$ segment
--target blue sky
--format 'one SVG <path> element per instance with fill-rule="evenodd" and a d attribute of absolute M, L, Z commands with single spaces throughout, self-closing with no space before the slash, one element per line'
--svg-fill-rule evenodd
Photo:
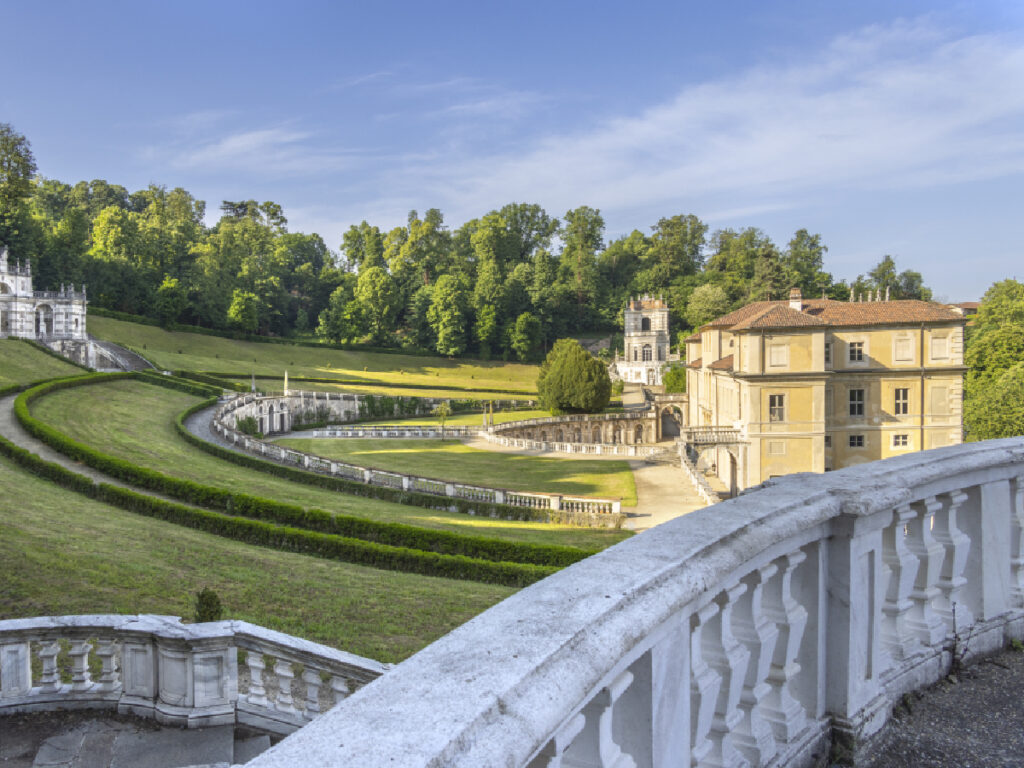
<path fill-rule="evenodd" d="M 1024 4 L 1017 2 L 643 2 L 313 2 L 37 3 L 0 1 L 0 118 L 30 138 L 41 174 L 68 182 L 100 177 L 135 190 L 152 183 L 183 187 L 207 202 L 211 221 L 222 199 L 274 200 L 284 206 L 292 231 L 318 231 L 334 249 L 347 226 L 365 219 L 385 229 L 402 223 L 410 209 L 441 208 L 450 227 L 508 202 L 537 202 L 555 216 L 582 204 L 601 209 L 610 239 L 677 213 L 695 213 L 713 228 L 757 226 L 782 246 L 800 226 L 821 234 L 829 249 L 825 268 L 849 280 L 892 253 L 899 267 L 920 270 L 940 298 L 976 300 L 995 279 L 1024 276 L 1020 228 L 1024 212 Z"/>

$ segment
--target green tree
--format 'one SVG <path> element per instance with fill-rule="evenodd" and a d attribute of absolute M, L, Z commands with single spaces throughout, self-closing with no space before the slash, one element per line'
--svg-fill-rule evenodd
<path fill-rule="evenodd" d="M 155 307 L 156 315 L 162 325 L 166 327 L 176 322 L 183 312 L 187 304 L 187 296 L 183 287 L 178 279 L 166 275 L 156 294 Z"/>
<path fill-rule="evenodd" d="M 437 416 L 438 418 L 441 430 L 441 439 L 444 439 L 446 423 L 448 418 L 451 414 L 451 407 L 448 401 L 444 400 L 439 403 L 432 411 L 433 415 Z"/>
<path fill-rule="evenodd" d="M 728 296 L 725 291 L 720 285 L 709 283 L 698 287 L 692 291 L 686 308 L 685 317 L 692 328 L 697 329 L 714 319 L 726 313 L 730 304 Z"/>
<path fill-rule="evenodd" d="M 228 323 L 238 329 L 247 333 L 255 333 L 259 323 L 259 299 L 255 294 L 235 288 L 227 314 Z"/>
<path fill-rule="evenodd" d="M 525 362 L 537 359 L 540 352 L 542 331 L 540 322 L 535 316 L 528 312 L 524 312 L 518 316 L 510 334 L 510 346 L 519 360 Z"/>
<path fill-rule="evenodd" d="M 591 313 L 589 308 L 598 291 L 598 274 L 595 254 L 602 248 L 603 233 L 605 224 L 598 210 L 585 206 L 581 206 L 566 213 L 561 233 L 563 248 L 560 259 L 562 278 L 575 294 L 576 318 L 575 328 L 581 329 L 587 326 Z"/>
<path fill-rule="evenodd" d="M 974 387 L 965 402 L 964 416 L 966 439 L 972 441 L 1010 437 L 1024 435 L 1024 361 L 1020 361 L 998 374 L 987 378 L 982 386 Z"/>
<path fill-rule="evenodd" d="M 811 235 L 806 229 L 799 229 L 788 244 L 787 249 L 782 258 L 782 263 L 789 287 L 799 287 L 804 297 L 815 297 L 832 287 L 832 275 L 823 271 L 823 258 L 828 249 L 822 242 L 820 234 Z"/>
<path fill-rule="evenodd" d="M 32 177 L 36 170 L 36 166 L 29 141 L 6 123 L 0 123 L 0 243 L 17 247 L 23 221 L 27 218 L 26 204 L 32 189 Z"/>
<path fill-rule="evenodd" d="M 326 308 L 320 313 L 316 332 L 319 337 L 330 342 L 343 342 L 357 339 L 366 333 L 366 319 L 362 313 L 360 304 L 354 300 L 354 282 L 350 280 L 337 287 L 331 295 Z"/>
<path fill-rule="evenodd" d="M 689 214 L 660 219 L 654 229 L 643 270 L 636 278 L 637 291 L 644 293 L 659 294 L 667 290 L 670 285 L 684 277 L 695 274 L 703 267 L 707 228 L 696 216 Z"/>
<path fill-rule="evenodd" d="M 679 365 L 671 365 L 664 371 L 662 379 L 665 393 L 682 393 L 686 392 L 686 370 L 685 366 Z"/>
<path fill-rule="evenodd" d="M 436 348 L 439 353 L 446 355 L 460 355 L 466 348 L 467 292 L 457 277 L 445 274 L 440 277 L 434 287 L 431 304 L 428 313 L 428 320 L 437 338 Z"/>
<path fill-rule="evenodd" d="M 564 413 L 597 413 L 608 405 L 611 393 L 611 382 L 605 364 L 593 357 L 574 339 L 562 339 L 557 341 L 542 365 L 537 384 L 541 405 L 555 416 Z"/>
<path fill-rule="evenodd" d="M 909 269 L 897 274 L 895 259 L 887 254 L 866 276 L 858 275 L 851 287 L 854 297 L 861 297 L 870 291 L 877 296 L 885 296 L 888 291 L 889 299 L 896 300 L 914 299 L 930 301 L 933 292 L 923 284 L 923 279 L 920 273 Z"/>
<path fill-rule="evenodd" d="M 371 226 L 364 220 L 357 226 L 352 224 L 344 234 L 341 249 L 349 268 L 359 270 L 371 267 L 385 267 L 383 256 L 383 242 L 380 231 L 376 226 Z"/>
<path fill-rule="evenodd" d="M 379 344 L 386 343 L 395 329 L 395 320 L 399 304 L 399 295 L 395 281 L 382 267 L 370 267 L 360 273 L 355 290 L 355 298 L 368 321 L 368 328 L 373 342 Z"/>

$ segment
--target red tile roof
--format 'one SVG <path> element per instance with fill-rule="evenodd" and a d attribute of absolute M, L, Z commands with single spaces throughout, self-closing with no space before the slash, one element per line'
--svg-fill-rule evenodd
<path fill-rule="evenodd" d="M 702 358 L 697 358 L 691 362 L 687 363 L 688 366 L 692 368 L 702 368 Z"/>
<path fill-rule="evenodd" d="M 698 332 L 684 339 L 684 343 L 699 342 L 701 341 L 701 336 L 699 332 Z"/>
<path fill-rule="evenodd" d="M 729 355 L 710 364 L 708 368 L 716 370 L 733 370 L 733 362 L 734 358 L 733 355 Z"/>
<path fill-rule="evenodd" d="M 807 299 L 802 302 L 802 312 L 791 309 L 788 301 L 754 302 L 712 321 L 704 328 L 718 328 L 740 330 L 759 328 L 781 328 L 827 326 L 856 326 L 895 325 L 924 322 L 934 322 L 963 321 L 963 316 L 944 305 L 916 300 L 903 300 L 868 302 L 844 302 L 827 299 Z"/>

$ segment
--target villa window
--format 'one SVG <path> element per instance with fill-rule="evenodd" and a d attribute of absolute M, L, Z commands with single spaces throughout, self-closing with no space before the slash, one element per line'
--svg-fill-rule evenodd
<path fill-rule="evenodd" d="M 848 350 L 849 354 L 849 362 L 864 362 L 864 342 L 850 342 Z"/>
<path fill-rule="evenodd" d="M 832 442 L 831 435 L 825 435 L 824 438 L 824 447 L 827 448 L 831 448 L 832 446 Z"/>
<path fill-rule="evenodd" d="M 932 359 L 947 359 L 949 355 L 948 348 L 948 337 L 933 336 L 931 339 L 931 355 Z"/>
<path fill-rule="evenodd" d="M 913 339 L 910 337 L 902 337 L 894 339 L 894 362 L 913 362 Z"/>
<path fill-rule="evenodd" d="M 850 434 L 849 437 L 849 447 L 854 448 L 863 448 L 865 443 L 863 434 Z"/>
<path fill-rule="evenodd" d="M 646 332 L 651 331 L 651 323 L 650 318 L 644 317 L 641 320 L 641 331 Z"/>
<path fill-rule="evenodd" d="M 832 346 L 831 342 L 826 342 L 824 345 L 824 362 L 827 367 L 831 367 L 832 363 Z"/>
<path fill-rule="evenodd" d="M 909 412 L 909 388 L 896 388 L 894 391 L 894 413 L 897 415 L 907 415 Z"/>
<path fill-rule="evenodd" d="M 645 362 L 652 361 L 653 359 L 652 349 L 650 345 L 644 345 L 642 349 L 643 361 Z"/>
<path fill-rule="evenodd" d="M 781 394 L 769 395 L 769 418 L 770 422 L 785 422 L 785 395 Z"/>
<path fill-rule="evenodd" d="M 633 358 L 634 362 L 638 360 L 638 352 L 637 348 L 634 347 L 633 352 Z"/>
<path fill-rule="evenodd" d="M 894 448 L 901 447 L 909 447 L 909 434 L 894 434 L 892 437 L 892 445 Z"/>
<path fill-rule="evenodd" d="M 864 415 L 864 409 L 865 393 L 864 389 L 851 389 L 849 392 L 849 416 L 860 417 Z"/>
<path fill-rule="evenodd" d="M 782 367 L 788 365 L 788 346 L 784 344 L 771 344 L 769 347 L 769 365 L 773 367 Z"/>

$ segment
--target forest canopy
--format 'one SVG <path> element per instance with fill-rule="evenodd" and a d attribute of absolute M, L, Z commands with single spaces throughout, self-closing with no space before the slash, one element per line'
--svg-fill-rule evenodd
<path fill-rule="evenodd" d="M 366 221 L 348 228 L 336 250 L 317 233 L 290 232 L 285 211 L 274 201 L 221 200 L 217 222 L 207 226 L 207 204 L 184 189 L 152 185 L 136 192 L 101 179 L 68 183 L 38 175 L 29 142 L 9 125 L 0 123 L 0 239 L 17 259 L 31 259 L 37 289 L 87 284 L 91 306 L 146 316 L 167 325 L 182 324 L 274 336 L 315 335 L 324 340 L 491 358 L 539 360 L 560 337 L 621 330 L 622 308 L 630 296 L 648 294 L 664 297 L 672 310 L 671 327 L 681 332 L 753 300 L 784 297 L 792 286 L 809 296 L 825 295 L 842 300 L 876 291 L 897 298 L 931 298 L 919 272 L 898 271 L 891 255 L 849 283 L 825 271 L 822 236 L 801 229 L 782 247 L 755 228 L 712 230 L 694 214 L 673 215 L 608 242 L 600 210 L 581 205 L 556 218 L 535 203 L 511 203 L 452 228 L 439 209 L 409 212 L 406 224 L 385 231 Z"/>

